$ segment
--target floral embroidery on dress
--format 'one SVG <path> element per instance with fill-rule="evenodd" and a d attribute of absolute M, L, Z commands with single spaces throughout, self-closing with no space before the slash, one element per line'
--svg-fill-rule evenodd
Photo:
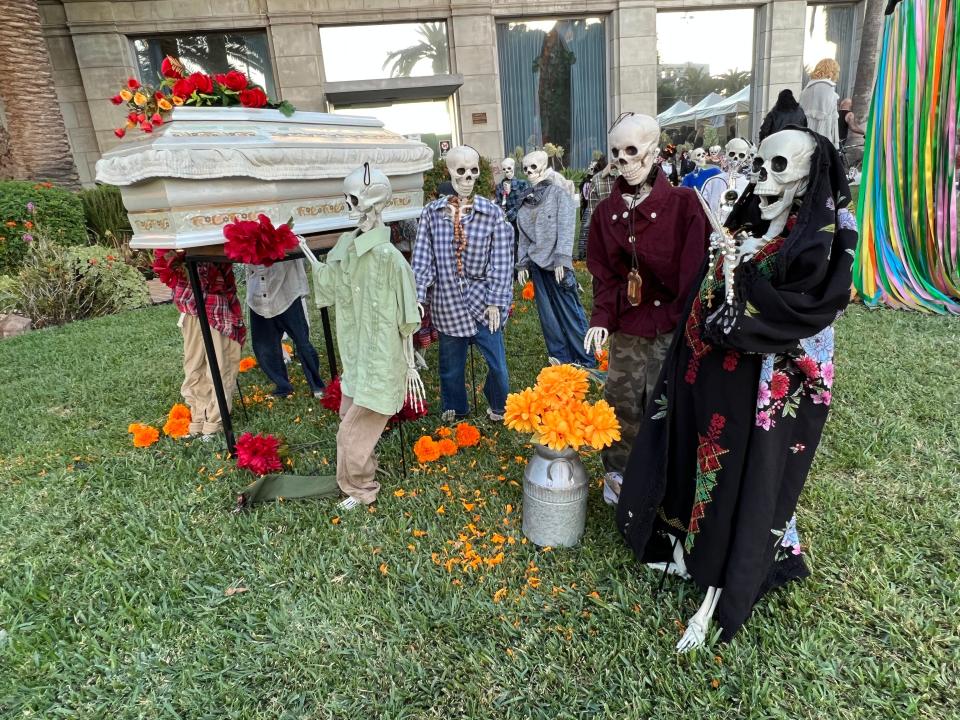
<path fill-rule="evenodd" d="M 768 354 L 763 357 L 757 400 L 756 426 L 766 431 L 776 426 L 778 417 L 796 417 L 796 411 L 803 397 L 809 397 L 813 404 L 829 406 L 832 400 L 832 388 L 834 380 L 834 368 L 833 361 L 835 333 L 833 326 L 829 326 L 815 336 L 801 340 L 799 344 L 804 354 L 797 358 L 776 354 Z"/>
<path fill-rule="evenodd" d="M 846 208 L 841 208 L 837 214 L 838 223 L 840 228 L 846 230 L 858 231 L 856 216 Z"/>
<path fill-rule="evenodd" d="M 698 434 L 699 440 L 697 455 L 697 465 L 695 495 L 688 531 L 684 544 L 686 551 L 690 553 L 694 544 L 695 536 L 699 531 L 699 522 L 705 515 L 706 506 L 712 501 L 712 491 L 717 483 L 717 476 L 722 468 L 720 457 L 730 451 L 717 443 L 726 423 L 726 418 L 718 413 L 713 413 L 706 437 Z"/>
<path fill-rule="evenodd" d="M 803 555 L 803 548 L 801 544 L 797 528 L 797 518 L 794 513 L 783 530 L 772 529 L 771 532 L 776 538 L 775 543 L 776 547 L 775 560 L 780 561 L 787 559 L 792 556 Z"/>

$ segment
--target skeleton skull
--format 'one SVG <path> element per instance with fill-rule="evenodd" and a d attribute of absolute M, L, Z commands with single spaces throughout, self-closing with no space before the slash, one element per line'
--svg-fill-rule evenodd
<path fill-rule="evenodd" d="M 392 197 L 392 189 L 388 178 L 383 172 L 371 168 L 368 162 L 347 175 L 343 182 L 343 191 L 350 218 L 356 221 L 364 221 L 373 216 L 378 216 L 384 207 Z"/>
<path fill-rule="evenodd" d="M 738 169 L 744 166 L 750 159 L 750 145 L 744 140 L 740 138 L 733 138 L 726 144 L 725 148 L 726 160 L 729 167 Z"/>
<path fill-rule="evenodd" d="M 811 135 L 801 130 L 784 130 L 773 134 L 764 139 L 754 160 L 754 171 L 758 173 L 758 181 L 753 192 L 760 198 L 760 211 L 762 218 L 782 228 L 781 219 L 784 223 L 795 198 L 803 196 L 808 186 L 812 157 L 817 144 Z"/>
<path fill-rule="evenodd" d="M 474 191 L 475 184 L 480 172 L 480 155 L 471 147 L 463 145 L 451 149 L 446 156 L 446 165 L 454 188 L 459 197 L 468 198 Z"/>
<path fill-rule="evenodd" d="M 615 165 L 629 185 L 634 186 L 646 181 L 654 164 L 657 155 L 660 129 L 656 120 L 650 116 L 638 114 L 632 114 L 626 116 L 614 125 L 608 136 L 608 143 L 611 163 Z"/>
<path fill-rule="evenodd" d="M 544 180 L 549 169 L 547 152 L 543 151 L 534 151 L 524 156 L 522 162 L 523 170 L 531 184 L 535 185 Z"/>
<path fill-rule="evenodd" d="M 694 162 L 698 169 L 705 167 L 707 160 L 707 152 L 701 147 L 700 147 L 693 150 L 690 155 L 690 159 Z"/>
<path fill-rule="evenodd" d="M 502 160 L 501 167 L 505 180 L 513 180 L 515 173 L 515 160 L 512 158 L 506 158 Z"/>

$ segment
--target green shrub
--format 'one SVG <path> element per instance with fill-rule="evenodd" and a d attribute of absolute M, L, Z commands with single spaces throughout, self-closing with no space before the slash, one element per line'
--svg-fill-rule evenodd
<path fill-rule="evenodd" d="M 436 161 L 433 167 L 424 174 L 424 202 L 429 202 L 437 197 L 437 189 L 441 183 L 449 179 L 445 158 L 441 158 Z M 475 194 L 491 199 L 494 195 L 494 186 L 492 168 L 487 158 L 480 157 L 480 173 L 475 188 Z"/>
<path fill-rule="evenodd" d="M 48 239 L 64 246 L 86 245 L 87 238 L 82 204 L 76 195 L 46 183 L 35 183 L 20 181 L 0 182 L 0 266 L 0 274 L 12 274 L 18 270 L 26 255 L 37 226 L 42 226 Z M 32 203 L 33 213 L 27 208 Z"/>
<path fill-rule="evenodd" d="M 142 276 L 136 269 L 127 264 L 110 248 L 99 246 L 68 247 L 50 241 L 41 235 L 30 245 L 14 283 L 0 286 L 0 304 L 6 303 L 7 308 L 29 317 L 37 328 L 105 315 L 145 306 L 149 303 L 149 296 Z"/>
<path fill-rule="evenodd" d="M 100 185 L 94 188 L 80 191 L 79 197 L 83 207 L 87 229 L 92 242 L 111 246 L 118 250 L 126 246 L 133 234 L 119 188 L 111 185 Z"/>

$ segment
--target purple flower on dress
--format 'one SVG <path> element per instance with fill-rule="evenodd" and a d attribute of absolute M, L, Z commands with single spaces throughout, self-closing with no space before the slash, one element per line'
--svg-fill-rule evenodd
<path fill-rule="evenodd" d="M 28 202 L 26 206 L 27 211 L 32 215 L 35 211 L 35 206 L 33 202 Z"/>
<path fill-rule="evenodd" d="M 769 404 L 771 397 L 771 392 L 768 383 L 761 380 L 758 391 L 757 407 L 762 408 Z"/>
<path fill-rule="evenodd" d="M 847 230 L 858 231 L 857 221 L 855 215 L 845 208 L 843 208 L 837 213 L 837 217 L 840 228 Z"/>
<path fill-rule="evenodd" d="M 832 387 L 834 380 L 834 366 L 832 362 L 828 361 L 821 366 L 821 377 L 825 386 L 828 388 Z"/>
<path fill-rule="evenodd" d="M 26 243 L 28 244 L 32 242 L 33 241 L 33 237 L 31 234 L 27 233 L 22 236 L 22 240 Z"/>
<path fill-rule="evenodd" d="M 835 210 L 835 203 L 832 197 L 828 197 L 826 201 L 826 207 L 830 210 Z"/>
<path fill-rule="evenodd" d="M 764 411 L 757 412 L 756 425 L 766 431 L 769 431 L 772 425 L 772 418 L 768 412 Z"/>
<path fill-rule="evenodd" d="M 828 390 L 824 390 L 824 391 L 816 393 L 812 396 L 812 400 L 814 404 L 822 404 L 828 407 L 831 403 L 832 397 L 832 393 Z"/>

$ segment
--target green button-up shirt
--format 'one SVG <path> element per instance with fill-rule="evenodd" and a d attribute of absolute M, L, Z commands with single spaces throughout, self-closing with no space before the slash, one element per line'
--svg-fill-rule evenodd
<path fill-rule="evenodd" d="M 382 414 L 391 416 L 400 410 L 404 402 L 407 365 L 403 350 L 404 339 L 420 328 L 415 281 L 411 267 L 391 242 L 388 227 L 380 227 L 359 235 L 354 231 L 343 234 L 328 255 L 326 263 L 313 269 L 315 301 L 318 307 L 335 305 L 337 341 L 342 365 L 341 391 L 356 404 Z"/>

